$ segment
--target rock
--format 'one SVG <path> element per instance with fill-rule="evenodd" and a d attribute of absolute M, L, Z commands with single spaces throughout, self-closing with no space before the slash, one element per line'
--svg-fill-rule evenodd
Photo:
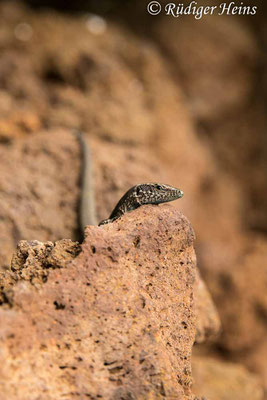
<path fill-rule="evenodd" d="M 37 261 L 37 269 L 20 268 L 7 274 L 9 263 L 18 241 L 35 239 L 44 242 L 67 238 L 77 241 L 77 207 L 79 199 L 80 150 L 71 133 L 73 128 L 83 130 L 90 140 L 93 151 L 98 218 L 102 219 L 107 217 L 121 195 L 132 185 L 147 180 L 164 182 L 183 188 L 185 197 L 174 204 L 190 218 L 196 231 L 198 262 L 203 277 L 214 299 L 223 323 L 224 333 L 218 347 L 227 351 L 223 356 L 245 364 L 266 379 L 266 347 L 262 340 L 266 327 L 263 273 L 265 258 L 260 246 L 255 246 L 253 257 L 247 257 L 248 241 L 254 243 L 254 232 L 247 233 L 251 228 L 266 232 L 266 150 L 265 139 L 266 123 L 261 84 L 262 57 L 256 32 L 249 29 L 251 19 L 257 24 L 261 12 L 255 18 L 206 18 L 200 21 L 182 18 L 178 20 L 146 16 L 146 24 L 134 23 L 133 14 L 128 13 L 134 26 L 132 31 L 123 20 L 123 27 L 111 19 L 106 21 L 106 29 L 99 35 L 94 35 L 88 28 L 88 19 L 84 16 L 72 17 L 49 11 L 37 12 L 10 1 L 0 3 L 1 86 L 0 98 L 0 207 L 1 276 L 5 277 L 2 293 L 3 308 L 14 307 L 14 287 L 39 291 L 47 274 L 56 273 Z M 202 284 L 196 281 L 200 298 L 198 305 L 197 342 L 213 338 L 218 329 L 216 313 Z M 16 33 L 21 21 L 26 21 L 32 33 L 30 40 L 22 41 Z M 135 29 L 146 28 L 148 34 L 137 35 Z M 143 15 L 143 3 L 139 1 L 139 16 Z M 247 261 L 255 268 L 252 274 Z M 236 297 L 231 292 L 231 287 L 235 289 Z"/>
<path fill-rule="evenodd" d="M 200 395 L 205 394 L 205 398 L 212 400 L 212 399 L 221 400 L 242 400 L 246 399 L 255 400 L 263 400 L 263 390 L 257 377 L 249 372 L 241 365 L 228 362 L 220 361 L 210 357 L 195 357 L 194 355 L 192 366 L 194 381 L 193 387 L 196 394 Z"/>
<path fill-rule="evenodd" d="M 179 24 L 175 18 L 158 18 L 152 28 L 154 37 L 171 59 L 173 75 L 179 87 L 183 88 L 199 136 L 212 150 L 214 159 L 211 163 L 210 176 L 201 180 L 198 194 L 192 196 L 199 206 L 198 210 L 185 210 L 196 230 L 198 263 L 203 277 L 213 298 L 222 322 L 222 335 L 217 338 L 218 348 L 224 351 L 223 356 L 233 361 L 245 364 L 250 370 L 259 374 L 265 386 L 267 381 L 266 354 L 266 260 L 266 241 L 262 233 L 266 232 L 267 221 L 266 168 L 267 153 L 266 140 L 266 75 L 260 65 L 266 65 L 266 58 L 264 55 L 266 33 L 262 25 L 266 12 L 264 7 L 249 23 L 243 19 L 230 19 L 224 16 L 212 18 L 208 16 L 197 21 L 192 18 L 179 18 Z M 251 30 L 251 23 L 257 24 L 257 29 Z M 184 192 L 193 192 L 192 186 Z M 214 162 L 219 170 L 214 172 Z M 180 39 L 169 41 L 170 37 Z M 257 2 L 258 10 L 261 5 Z"/>
<path fill-rule="evenodd" d="M 221 328 L 221 324 L 217 310 L 213 302 L 210 294 L 207 288 L 205 282 L 201 278 L 197 270 L 197 277 L 195 283 L 194 294 L 195 292 L 196 313 L 197 317 L 196 330 L 196 337 L 195 339 L 196 343 L 200 343 L 210 341 L 208 340 L 215 339 L 218 335 Z"/>
<path fill-rule="evenodd" d="M 77 214 L 76 210 L 79 191 L 78 185 L 79 167 L 79 147 L 74 136 L 63 130 L 57 130 L 50 139 L 48 132 L 37 134 L 33 137 L 19 139 L 9 144 L 0 146 L 1 163 L 0 168 L 0 185 L 1 189 L 0 206 L 0 237 L 2 249 L 0 260 L 0 266 L 7 265 L 12 253 L 15 249 L 18 241 L 23 239 L 30 240 L 54 241 L 66 237 L 71 237 L 71 233 L 77 229 Z"/>
<path fill-rule="evenodd" d="M 65 264 L 66 260 L 57 255 L 52 258 L 51 244 L 31 243 L 22 242 L 13 260 L 13 271 L 22 278 L 12 287 L 13 293 L 12 304 L 0 310 L 1 366 L 0 392 L 3 398 L 26 400 L 37 398 L 53 399 L 65 397 L 74 399 L 101 397 L 105 399 L 138 398 L 194 399 L 191 390 L 191 351 L 195 336 L 195 317 L 193 292 L 196 270 L 193 246 L 194 234 L 186 218 L 169 205 L 157 206 L 143 206 L 111 224 L 100 227 L 88 226 L 81 253 L 72 261 Z M 55 260 L 46 280 L 34 287 L 20 271 L 46 268 L 50 260 Z M 69 245 L 74 249 L 76 245 L 69 242 L 59 242 L 56 246 L 62 246 L 62 255 Z M 25 260 L 24 267 L 21 262 L 23 255 Z"/>
<path fill-rule="evenodd" d="M 20 241 L 17 247 L 17 251 L 12 258 L 10 270 L 0 271 L 0 304 L 7 303 L 12 307 L 13 295 L 13 287 L 20 281 L 25 281 L 29 282 L 37 288 L 47 281 L 50 269 L 61 268 L 66 268 L 69 263 L 78 255 L 81 250 L 80 246 L 77 242 L 73 242 L 70 240 L 64 239 L 55 243 L 49 242 L 42 243 L 36 240 L 30 241 Z"/>
<path fill-rule="evenodd" d="M 218 341 L 222 349 L 231 354 L 232 358 L 235 362 L 244 362 L 251 370 L 260 374 L 262 378 L 262 382 L 266 385 L 267 379 L 267 367 L 266 363 L 267 353 L 266 338 L 267 316 L 267 294 L 266 290 L 267 274 L 266 268 L 267 260 L 267 243 L 265 238 L 259 235 L 248 238 L 244 249 L 244 253 L 234 265 L 213 274 L 213 279 L 209 279 L 209 285 L 213 294 L 215 302 L 218 306 L 222 323 L 222 334 Z"/>
<path fill-rule="evenodd" d="M 200 21 L 193 18 L 180 17 L 178 25 L 176 18 L 165 18 L 159 19 L 154 28 L 154 33 L 161 44 L 173 60 L 179 78 L 189 100 L 192 113 L 196 119 L 208 124 L 217 119 L 221 120 L 233 110 L 241 107 L 253 90 L 253 74 L 258 53 L 257 41 L 241 19 L 230 19 L 226 16 L 214 17 L 205 15 Z M 174 38 L 179 37 L 179 40 L 169 40 L 170 36 Z"/>
<path fill-rule="evenodd" d="M 37 133 L 33 137 L 21 138 L 4 145 L 0 146 L 0 186 L 1 190 L 0 205 L 0 237 L 1 245 L 0 266 L 7 266 L 19 240 L 25 239 L 29 241 L 33 238 L 40 241 L 54 241 L 66 237 L 77 241 L 78 219 L 78 214 L 77 210 L 79 202 L 81 165 L 81 149 L 73 133 L 65 129 L 59 129 L 52 132 L 47 130 Z M 146 148 L 125 148 L 125 146 L 111 143 L 106 143 L 96 138 L 90 138 L 94 178 L 98 220 L 106 218 L 114 207 L 117 200 L 123 195 L 126 190 L 137 182 L 152 181 L 156 174 L 160 182 L 169 181 L 160 162 Z M 120 168 L 126 163 L 127 168 Z M 106 157 L 109 153 L 113 157 Z"/>
<path fill-rule="evenodd" d="M 226 15 L 217 17 L 206 16 L 199 20 L 192 18 L 180 17 L 178 25 L 176 18 L 159 18 L 152 27 L 155 39 L 159 42 L 172 61 L 172 68 L 175 78 L 183 89 L 188 100 L 190 110 L 201 137 L 206 136 L 221 170 L 228 171 L 243 192 L 242 201 L 242 217 L 244 225 L 262 231 L 266 231 L 267 223 L 267 210 L 266 169 L 267 151 L 265 134 L 267 121 L 266 116 L 266 45 L 264 23 L 266 16 L 266 10 L 256 1 L 257 8 L 262 11 L 253 17 L 247 20 L 240 18 L 229 19 Z M 251 29 L 252 24 L 257 25 L 256 29 Z M 180 40 L 168 40 L 172 37 Z"/>

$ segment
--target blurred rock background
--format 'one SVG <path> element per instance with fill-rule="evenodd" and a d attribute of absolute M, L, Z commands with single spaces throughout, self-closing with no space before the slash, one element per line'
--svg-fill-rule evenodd
<path fill-rule="evenodd" d="M 71 134 L 73 129 L 81 129 L 90 137 L 95 165 L 97 209 L 99 220 L 105 218 L 120 195 L 131 185 L 145 180 L 162 181 L 182 188 L 186 194 L 182 200 L 174 204 L 190 219 L 197 235 L 196 248 L 198 266 L 216 305 L 222 324 L 221 334 L 209 344 L 195 345 L 196 394 L 203 395 L 210 393 L 211 399 L 232 399 L 262 397 L 253 386 L 257 378 L 267 397 L 267 239 L 267 170 L 266 101 L 267 97 L 266 4 L 254 1 L 258 8 L 256 16 L 206 16 L 199 20 L 189 17 L 169 18 L 162 15 L 151 17 L 146 11 L 146 1 L 36 1 L 26 3 L 0 2 L 0 213 L 1 266 L 5 271 L 19 239 L 55 240 L 65 238 L 77 239 L 77 208 L 79 193 L 79 150 Z M 226 387 L 230 377 L 236 376 L 235 393 L 248 388 L 248 394 L 225 394 L 220 388 L 214 395 L 214 387 Z M 215 361 L 210 378 L 210 358 Z M 199 384 L 204 380 L 209 391 Z M 240 386 L 240 379 L 250 383 Z"/>

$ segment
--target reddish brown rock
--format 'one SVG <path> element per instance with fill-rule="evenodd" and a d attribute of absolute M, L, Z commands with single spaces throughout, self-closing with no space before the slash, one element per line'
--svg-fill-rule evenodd
<path fill-rule="evenodd" d="M 209 122 L 219 119 L 244 105 L 253 88 L 253 73 L 256 66 L 258 51 L 256 40 L 242 19 L 230 19 L 226 16 L 213 17 L 206 15 L 200 20 L 185 17 L 179 18 L 179 24 L 175 18 L 167 18 L 159 19 L 154 28 L 158 40 L 171 57 L 179 76 L 181 84 L 189 98 L 190 106 L 194 117 L 203 122 Z M 169 40 L 170 37 L 175 38 L 179 37 L 179 40 Z"/>
<path fill-rule="evenodd" d="M 79 170 L 79 147 L 74 136 L 62 130 L 56 132 L 39 134 L 32 138 L 22 138 L 0 146 L 1 169 L 0 178 L 1 195 L 0 200 L 0 237 L 2 249 L 0 260 L 0 265 L 7 265 L 19 240 L 54 240 L 71 237 L 72 233 L 77 227 L 77 214 L 76 210 L 79 190 L 78 186 Z"/>
<path fill-rule="evenodd" d="M 212 399 L 221 400 L 242 400 L 246 399 L 255 400 L 263 400 L 263 390 L 257 377 L 249 372 L 241 365 L 217 360 L 209 357 L 193 357 L 192 370 L 193 370 L 194 382 L 193 387 L 196 394 L 200 396 L 205 394 L 205 398 L 212 400 Z"/>
<path fill-rule="evenodd" d="M 2 246 L 0 260 L 0 266 L 7 266 L 19 240 L 57 240 L 65 237 L 77 240 L 78 216 L 78 208 L 80 191 L 81 157 L 80 145 L 72 131 L 60 129 L 52 131 L 46 131 L 37 134 L 33 137 L 25 137 L 0 145 L 0 185 L 1 189 L 0 206 L 0 240 Z M 139 182 L 146 181 L 153 181 L 156 173 L 159 181 L 168 182 L 162 166 L 149 150 L 142 147 L 138 149 L 107 143 L 95 138 L 88 138 L 91 148 L 97 210 L 98 220 L 106 218 L 114 207 L 117 201 L 128 188 Z M 120 165 L 127 165 L 123 170 Z M 111 153 L 113 158 L 106 155 Z"/>
<path fill-rule="evenodd" d="M 196 313 L 197 317 L 196 328 L 196 337 L 195 339 L 196 343 L 200 343 L 208 341 L 217 337 L 219 333 L 221 328 L 221 324 L 217 310 L 213 302 L 210 294 L 207 288 L 205 282 L 201 278 L 197 270 L 197 278 L 196 278 L 194 291 L 195 295 Z"/>
<path fill-rule="evenodd" d="M 221 312 L 223 324 L 228 329 L 224 329 L 222 339 L 227 349 L 237 353 L 251 351 L 259 344 L 263 342 L 266 336 L 267 320 L 267 294 L 266 290 L 267 274 L 267 243 L 265 238 L 259 236 L 248 239 L 243 256 L 232 271 L 225 271 L 214 283 L 214 294 L 217 302 L 221 304 L 222 309 Z"/>
<path fill-rule="evenodd" d="M 60 256 L 56 257 L 55 269 L 50 269 L 47 281 L 35 288 L 24 279 L 13 286 L 13 299 L 10 308 L 0 309 L 1 363 L 1 393 L 4 398 L 24 400 L 38 398 L 53 399 L 65 396 L 72 399 L 101 397 L 106 399 L 131 398 L 158 398 L 193 399 L 191 392 L 191 351 L 195 335 L 195 313 L 193 305 L 193 289 L 196 270 L 193 246 L 194 234 L 186 218 L 169 205 L 160 207 L 145 206 L 126 215 L 120 220 L 102 227 L 88 227 L 81 254 L 64 268 L 60 268 Z M 39 244 L 40 255 L 33 250 L 37 243 L 22 244 L 27 250 L 20 250 L 13 264 L 14 272 L 22 271 L 20 254 L 25 254 L 26 270 L 37 265 L 45 267 L 44 245 Z"/>
<path fill-rule="evenodd" d="M 36 114 L 45 135 L 39 142 L 40 147 L 53 147 L 52 160 L 47 155 L 46 166 L 50 171 L 47 175 L 41 166 L 36 172 L 41 189 L 39 195 L 47 197 L 42 186 L 54 188 L 55 201 L 49 203 L 54 207 L 45 207 L 27 191 L 29 178 L 18 176 L 18 180 L 25 185 L 26 193 L 18 193 L 34 210 L 35 218 L 30 227 L 23 221 L 18 220 L 28 213 L 16 215 L 16 222 L 8 216 L 1 230 L 6 232 L 2 264 L 6 264 L 18 239 L 56 240 L 64 237 L 75 239 L 77 199 L 77 188 L 79 169 L 77 148 L 71 139 L 52 139 L 61 129 L 63 125 L 69 133 L 71 128 L 80 128 L 88 134 L 92 140 L 98 136 L 98 145 L 94 147 L 97 204 L 99 219 L 106 218 L 117 200 L 131 185 L 147 180 L 166 182 L 183 189 L 187 197 L 179 202 L 179 207 L 194 223 L 204 254 L 211 238 L 215 241 L 213 254 L 219 259 L 221 246 L 234 241 L 239 227 L 240 194 L 238 188 L 216 168 L 210 149 L 196 134 L 190 112 L 183 96 L 180 83 L 174 84 L 168 62 L 151 40 L 144 42 L 127 30 L 123 32 L 109 22 L 103 35 L 95 36 L 87 30 L 85 19 L 73 19 L 47 13 L 37 14 L 27 10 L 27 20 L 34 32 L 31 40 L 22 43 L 11 33 L 10 26 L 14 29 L 25 16 L 25 11 L 5 3 L 1 6 L 2 14 L 1 26 L 9 41 L 3 41 L 2 70 L 1 78 L 8 92 L 10 106 L 9 112 L 3 107 L 2 118 L 11 120 L 10 127 L 17 123 L 16 113 L 28 115 Z M 20 166 L 26 176 L 31 174 L 32 162 L 25 154 L 20 156 Z M 16 180 L 12 185 L 14 192 L 11 203 L 18 197 Z M 58 161 L 62 167 L 60 173 L 62 182 L 58 182 Z M 67 192 L 67 204 L 60 206 L 60 202 Z M 14 176 L 13 167 L 8 163 L 9 174 Z M 22 51 L 10 51 L 10 43 L 14 47 Z M 20 92 L 28 94 L 21 99 L 17 96 Z M 235 255 L 235 251 L 229 248 L 227 253 Z M 4 162 L 0 167 L 5 172 L 6 167 Z M 4 206 L 8 202 L 4 193 Z M 9 128 L 8 133 L 12 136 L 13 130 Z M 26 132 L 22 126 L 19 132 Z M 32 147 L 27 140 L 27 147 Z M 12 150 L 8 155 L 12 158 Z M 35 154 L 39 158 L 39 151 Z"/>
<path fill-rule="evenodd" d="M 180 18 L 176 20 L 150 17 L 154 25 L 152 38 L 152 23 L 148 23 L 150 34 L 138 36 L 124 24 L 123 28 L 107 19 L 107 30 L 97 36 L 88 30 L 86 17 L 72 18 L 49 12 L 37 13 L 23 8 L 16 3 L 8 1 L 0 4 L 1 45 L 0 86 L 0 219 L 1 265 L 7 267 L 19 239 L 55 240 L 65 238 L 76 240 L 77 208 L 79 193 L 80 152 L 77 144 L 69 134 L 72 128 L 81 128 L 91 139 L 95 163 L 96 191 L 99 219 L 106 218 L 116 202 L 129 186 L 145 180 L 162 181 L 182 188 L 186 195 L 176 204 L 192 221 L 197 233 L 198 264 L 222 316 L 224 333 L 220 347 L 227 351 L 223 356 L 242 362 L 264 376 L 266 368 L 266 347 L 262 340 L 266 324 L 262 265 L 266 262 L 260 249 L 255 247 L 255 256 L 259 250 L 261 261 L 247 260 L 255 267 L 252 281 L 257 291 L 250 284 L 251 271 L 242 267 L 242 260 L 247 258 L 247 230 L 251 228 L 266 231 L 266 157 L 264 108 L 259 98 L 261 93 L 259 44 L 247 23 L 251 18 L 206 18 L 201 21 Z M 206 313 L 206 295 L 202 309 L 203 324 L 198 325 L 198 338 L 202 339 L 217 329 L 212 308 Z M 29 41 L 21 41 L 15 33 L 21 21 L 27 21 L 33 31 Z M 227 286 L 235 288 L 236 298 Z M 238 315 L 239 309 L 235 304 L 241 305 L 242 316 Z M 237 317 L 237 331 L 233 328 Z M 248 344 L 250 352 L 243 351 Z M 229 299 L 223 299 L 230 292 Z"/>
<path fill-rule="evenodd" d="M 70 240 L 64 239 L 55 243 L 51 242 L 47 242 L 43 243 L 36 240 L 27 242 L 28 241 L 20 241 L 17 247 L 17 251 L 12 258 L 10 269 L 0 271 L 0 304 L 4 304 L 6 303 L 12 306 L 13 298 L 13 287 L 20 281 L 25 281 L 29 282 L 37 288 L 40 288 L 43 283 L 47 281 L 48 276 L 51 269 L 64 268 L 78 255 L 81 250 L 81 246 L 77 242 L 73 242 Z"/>
<path fill-rule="evenodd" d="M 261 66 L 266 64 L 263 45 L 264 30 L 252 30 L 250 23 L 264 19 L 264 9 L 254 19 L 215 17 L 207 17 L 197 21 L 193 18 L 179 18 L 179 23 L 174 19 L 159 18 L 154 26 L 154 35 L 171 59 L 173 76 L 184 90 L 199 137 L 212 149 L 213 157 L 212 166 L 217 165 L 218 171 L 209 168 L 210 174 L 208 178 L 201 181 L 198 194 L 194 194 L 192 199 L 200 205 L 195 214 L 193 207 L 186 211 L 196 228 L 198 262 L 201 272 L 214 299 L 222 322 L 222 335 L 218 340 L 219 347 L 223 350 L 223 356 L 236 362 L 242 362 L 252 371 L 260 373 L 263 383 L 267 382 L 266 367 L 266 273 L 265 234 L 267 225 L 266 178 L 266 103 L 264 95 L 263 68 Z M 263 233 L 260 245 L 254 230 Z M 167 40 L 171 37 L 179 38 L 179 40 Z"/>
<path fill-rule="evenodd" d="M 265 238 L 260 236 L 254 236 L 247 240 L 243 255 L 236 263 L 234 267 L 214 274 L 209 283 L 215 302 L 218 306 L 222 323 L 222 334 L 219 340 L 220 346 L 230 354 L 235 362 L 244 362 L 253 371 L 260 373 L 263 382 L 266 386 L 267 378 L 267 372 L 266 363 L 267 353 L 266 340 L 267 318 L 267 294 L 266 290 L 267 274 L 266 266 L 267 262 L 267 244 Z"/>

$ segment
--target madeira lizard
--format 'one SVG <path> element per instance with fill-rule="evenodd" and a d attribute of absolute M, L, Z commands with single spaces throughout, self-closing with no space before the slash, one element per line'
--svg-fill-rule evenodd
<path fill-rule="evenodd" d="M 183 191 L 166 184 L 154 183 L 144 183 L 133 186 L 124 194 L 115 207 L 109 218 L 102 221 L 98 224 L 100 226 L 114 221 L 122 216 L 126 213 L 135 209 L 142 205 L 149 204 L 158 204 L 175 200 L 181 198 L 183 195 Z M 77 136 L 81 145 L 82 159 L 81 196 L 79 210 L 79 221 L 81 233 L 86 225 L 97 225 L 94 199 L 92 163 L 89 145 L 83 133 L 78 132 Z"/>

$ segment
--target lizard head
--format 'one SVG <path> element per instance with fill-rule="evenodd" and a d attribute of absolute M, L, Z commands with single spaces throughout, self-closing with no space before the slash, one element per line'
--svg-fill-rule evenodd
<path fill-rule="evenodd" d="M 139 204 L 157 204 L 165 202 L 173 201 L 173 200 L 181 198 L 183 195 L 183 191 L 179 189 L 173 187 L 169 185 L 156 183 L 147 183 L 141 184 L 136 186 L 136 196 Z"/>

